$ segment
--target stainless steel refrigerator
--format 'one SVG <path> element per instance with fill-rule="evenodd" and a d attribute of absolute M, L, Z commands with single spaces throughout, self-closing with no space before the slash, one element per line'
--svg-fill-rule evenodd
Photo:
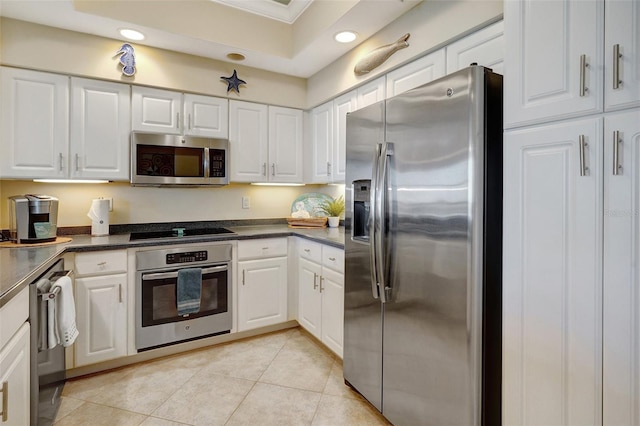
<path fill-rule="evenodd" d="M 500 425 L 501 370 L 502 120 L 502 77 L 483 67 L 471 66 L 408 92 L 348 114 L 347 135 L 345 280 L 344 379 L 396 425 Z"/>

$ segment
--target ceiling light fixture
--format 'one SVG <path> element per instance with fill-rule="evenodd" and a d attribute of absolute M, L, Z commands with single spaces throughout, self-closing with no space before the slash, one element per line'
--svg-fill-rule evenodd
<path fill-rule="evenodd" d="M 343 31 L 334 35 L 334 39 L 339 42 L 342 43 L 349 43 L 355 40 L 357 35 L 355 32 L 351 31 Z"/>
<path fill-rule="evenodd" d="M 234 52 L 230 53 L 229 53 L 225 56 L 229 59 L 235 61 L 243 61 L 245 58 L 246 57 L 242 54 Z"/>
<path fill-rule="evenodd" d="M 109 183 L 109 180 L 78 180 L 56 179 L 33 179 L 33 182 L 42 183 L 61 183 L 65 184 L 69 183 L 74 184 L 96 184 Z"/>
<path fill-rule="evenodd" d="M 138 41 L 143 40 L 145 39 L 145 35 L 138 31 L 132 29 L 122 28 L 120 30 L 119 28 L 119 33 L 124 37 L 130 40 Z"/>

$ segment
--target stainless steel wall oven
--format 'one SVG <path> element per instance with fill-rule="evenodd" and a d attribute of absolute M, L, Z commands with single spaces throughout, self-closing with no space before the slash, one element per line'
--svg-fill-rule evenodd
<path fill-rule="evenodd" d="M 230 332 L 232 325 L 231 293 L 232 245 L 228 243 L 212 244 L 140 251 L 136 253 L 136 349 L 140 351 L 208 336 Z M 179 271 L 186 268 L 198 268 L 201 274 L 200 306 L 197 312 L 180 315 L 178 309 L 178 279 Z"/>

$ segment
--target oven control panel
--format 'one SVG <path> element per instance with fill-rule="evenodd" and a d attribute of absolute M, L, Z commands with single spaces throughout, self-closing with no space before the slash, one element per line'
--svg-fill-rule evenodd
<path fill-rule="evenodd" d="M 166 254 L 166 264 L 172 264 L 187 263 L 204 261 L 208 260 L 208 253 L 205 249 L 201 251 L 170 253 Z"/>

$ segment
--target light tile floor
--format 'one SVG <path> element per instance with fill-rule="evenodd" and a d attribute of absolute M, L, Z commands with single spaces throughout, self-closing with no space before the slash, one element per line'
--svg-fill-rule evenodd
<path fill-rule="evenodd" d="M 343 382 L 341 361 L 334 355 L 299 328 L 295 328 L 125 367 L 98 374 L 70 380 L 65 385 L 62 402 L 55 424 L 60 425 L 304 425 L 390 425 L 378 412 Z"/>

